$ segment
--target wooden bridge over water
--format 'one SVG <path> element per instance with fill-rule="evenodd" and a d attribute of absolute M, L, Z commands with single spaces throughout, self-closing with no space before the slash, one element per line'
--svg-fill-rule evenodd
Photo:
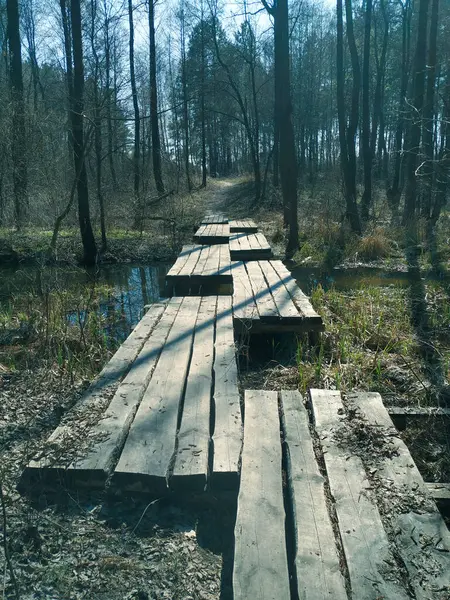
<path fill-rule="evenodd" d="M 196 232 L 193 245 L 185 246 L 166 278 L 166 292 L 171 299 L 151 306 L 137 326 L 97 377 L 74 410 L 50 437 L 43 453 L 32 460 L 23 472 L 20 488 L 29 492 L 41 488 L 105 489 L 119 495 L 142 493 L 157 497 L 173 494 L 178 498 L 237 497 L 233 588 L 235 600 L 272 599 L 440 599 L 450 599 L 450 535 L 434 501 L 378 394 L 354 394 L 343 398 L 338 391 L 311 390 L 305 399 L 296 391 L 246 390 L 240 394 L 235 336 L 280 332 L 321 332 L 323 322 L 281 261 L 273 259 L 270 245 L 251 220 L 229 222 L 223 215 L 209 215 Z M 361 459 L 355 430 L 372 437 L 374 450 L 373 465 L 368 465 Z"/>

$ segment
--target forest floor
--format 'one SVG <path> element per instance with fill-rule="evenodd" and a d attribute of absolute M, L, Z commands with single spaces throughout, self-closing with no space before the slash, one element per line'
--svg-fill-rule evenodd
<path fill-rule="evenodd" d="M 114 348 L 106 344 L 99 324 L 90 322 L 81 331 L 75 322 L 72 333 L 63 327 L 67 300 L 63 293 L 39 306 L 33 298 L 33 335 L 0 343 L 0 479 L 6 515 L 0 526 L 2 533 L 6 524 L 5 547 L 11 560 L 9 569 L 0 550 L 0 572 L 5 573 L 0 588 L 5 598 L 67 600 L 226 599 L 230 597 L 233 506 L 177 506 L 161 500 L 150 504 L 141 499 L 114 503 L 103 495 L 84 497 L 67 492 L 56 497 L 45 493 L 33 498 L 20 495 L 15 489 L 21 471 L 69 409 L 76 403 L 92 376 L 101 369 Z M 404 287 L 385 285 L 360 287 L 359 283 L 342 290 L 317 284 L 312 291 L 312 303 L 324 318 L 326 330 L 318 343 L 312 347 L 305 338 L 287 340 L 256 340 L 249 353 L 241 356 L 241 386 L 274 389 L 319 387 L 379 391 L 387 404 L 423 405 L 450 402 L 450 296 L 447 280 L 425 280 L 422 275 L 434 265 L 425 250 L 417 257 L 417 268 L 411 269 L 401 242 L 386 224 L 374 227 L 373 248 L 384 248 L 383 252 L 372 251 L 372 262 L 387 269 L 399 268 L 411 270 L 411 283 Z M 181 225 L 174 236 L 172 231 L 162 232 L 161 224 L 156 222 L 142 235 L 132 233 L 141 254 L 127 253 L 128 239 L 116 253 L 118 259 L 149 260 L 154 242 L 176 254 L 183 242 L 191 239 L 194 221 L 207 210 L 223 210 L 230 217 L 252 217 L 257 221 L 280 257 L 283 251 L 284 237 L 277 194 L 264 206 L 253 207 L 251 185 L 244 179 L 211 182 L 207 190 L 195 194 L 189 205 L 194 216 L 183 217 L 187 209 L 178 207 Z M 296 262 L 323 264 L 333 255 L 345 264 L 350 264 L 355 241 L 341 227 L 338 210 L 331 205 L 321 217 L 313 217 L 309 198 L 303 198 L 300 207 L 302 246 Z M 430 420 L 425 427 L 409 428 L 402 433 L 426 479 L 433 481 L 450 481 L 450 433 L 447 423 Z M 27 319 L 25 305 L 13 303 L 6 311 L 0 307 L 0 329 Z M 440 263 L 447 261 L 449 246 L 439 241 Z M 80 249 L 74 242 L 63 260 L 74 260 Z M 18 595 L 14 592 L 11 569 L 17 582 Z M 17 249 L 19 239 L 7 232 Z M 32 260 L 37 246 L 29 245 Z M 316 200 L 324 197 L 316 190 Z"/>

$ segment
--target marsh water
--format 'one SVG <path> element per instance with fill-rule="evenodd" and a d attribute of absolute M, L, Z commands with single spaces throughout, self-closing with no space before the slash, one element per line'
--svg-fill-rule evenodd
<path fill-rule="evenodd" d="M 75 294 L 80 291 L 88 292 L 94 288 L 98 289 L 100 299 L 98 309 L 104 317 L 108 333 L 120 340 L 124 339 L 142 316 L 144 306 L 155 302 L 164 295 L 164 278 L 171 265 L 164 263 L 149 265 L 127 264 L 103 265 L 94 270 L 71 267 L 29 266 L 15 267 L 0 267 L 0 310 L 6 308 L 13 299 L 27 294 L 41 296 L 52 291 L 70 292 Z M 337 269 L 327 271 L 312 267 L 294 267 L 292 273 L 305 293 L 310 293 L 314 286 L 320 284 L 326 289 L 332 286 L 342 290 L 373 286 L 382 286 L 409 287 L 413 281 L 409 272 L 391 272 L 373 268 Z"/>

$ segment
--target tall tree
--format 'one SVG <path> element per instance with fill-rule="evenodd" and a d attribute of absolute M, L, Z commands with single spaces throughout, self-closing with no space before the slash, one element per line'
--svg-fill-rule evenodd
<path fill-rule="evenodd" d="M 135 74 L 134 47 L 134 34 L 133 11 L 133 5 L 132 0 L 128 0 L 129 34 L 129 55 L 130 77 L 134 115 L 134 149 L 133 158 L 134 180 L 134 194 L 136 205 L 140 211 L 140 123 L 140 113 Z"/>
<path fill-rule="evenodd" d="M 83 121 L 84 117 L 84 72 L 80 0 L 71 0 L 70 7 L 72 38 L 73 68 L 73 97 L 71 117 L 74 160 L 75 172 L 77 179 L 78 213 L 80 230 L 83 247 L 83 263 L 89 265 L 95 264 L 97 256 L 97 248 L 91 224 L 87 174 L 85 156 L 86 151 L 85 145 Z"/>
<path fill-rule="evenodd" d="M 419 15 L 417 31 L 417 39 L 414 62 L 413 85 L 413 97 L 411 102 L 410 121 L 409 144 L 405 172 L 406 181 L 405 196 L 404 219 L 404 224 L 412 224 L 415 218 L 417 194 L 417 177 L 416 173 L 417 163 L 420 147 L 424 101 L 425 89 L 426 52 L 427 42 L 428 0 L 420 0 L 419 7 Z"/>
<path fill-rule="evenodd" d="M 437 64 L 437 42 L 438 24 L 439 0 L 432 0 L 429 36 L 429 48 L 427 64 L 426 99 L 423 114 L 424 119 L 423 126 L 423 146 L 425 155 L 424 172 L 424 185 L 422 205 L 422 215 L 430 220 L 432 208 L 433 185 L 434 163 L 434 135 L 435 95 Z"/>
<path fill-rule="evenodd" d="M 19 230 L 24 224 L 28 201 L 28 177 L 27 173 L 25 111 L 22 66 L 20 29 L 18 0 L 6 0 L 7 20 L 7 36 L 9 48 L 9 75 L 12 109 L 11 132 L 12 165 L 13 169 L 14 210 L 16 225 Z"/>
<path fill-rule="evenodd" d="M 361 227 L 357 205 L 355 180 L 356 176 L 356 164 L 354 154 L 354 149 L 355 139 L 353 131 L 349 132 L 351 125 L 346 126 L 345 99 L 344 49 L 343 5 L 342 0 L 337 0 L 337 49 L 336 53 L 337 61 L 337 101 L 339 132 L 341 167 L 343 179 L 344 192 L 346 203 L 346 215 L 352 230 L 356 233 L 361 233 Z M 353 105 L 356 99 L 353 96 Z"/>
<path fill-rule="evenodd" d="M 404 140 L 406 96 L 408 84 L 410 67 L 410 51 L 411 29 L 412 7 L 411 0 L 405 0 L 405 4 L 401 3 L 402 13 L 402 47 L 400 75 L 400 87 L 398 105 L 398 112 L 397 123 L 395 131 L 395 147 L 394 170 L 393 178 L 391 187 L 387 190 L 387 196 L 394 219 L 397 219 L 398 209 L 403 186 L 402 181 L 403 152 Z"/>
<path fill-rule="evenodd" d="M 149 30 L 150 58 L 150 113 L 151 127 L 152 149 L 153 168 L 155 183 L 158 193 L 162 194 L 165 190 L 162 176 L 161 145 L 159 128 L 157 87 L 156 68 L 156 55 L 155 32 L 155 14 L 154 12 L 156 0 L 149 0 L 149 6 L 148 12 Z"/>
<path fill-rule="evenodd" d="M 275 103 L 280 112 L 278 121 L 279 131 L 279 160 L 280 178 L 284 204 L 288 209 L 288 218 L 289 230 L 286 251 L 286 257 L 291 258 L 299 247 L 298 226 L 297 183 L 297 163 L 294 132 L 292 121 L 292 107 L 290 77 L 289 42 L 289 17 L 287 0 L 273 0 L 271 7 L 266 0 L 262 0 L 267 11 L 273 16 L 274 22 L 275 79 Z"/>
<path fill-rule="evenodd" d="M 372 151 L 370 141 L 370 47 L 372 12 L 372 0 L 366 0 L 364 36 L 364 48 L 362 78 L 362 140 L 363 154 L 364 176 L 364 190 L 361 202 L 361 216 L 363 221 L 367 221 L 369 216 L 369 212 L 372 201 Z"/>

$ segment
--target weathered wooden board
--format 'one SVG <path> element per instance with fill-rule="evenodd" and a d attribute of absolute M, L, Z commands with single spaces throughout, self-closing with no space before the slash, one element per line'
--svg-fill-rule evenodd
<path fill-rule="evenodd" d="M 201 224 L 224 224 L 228 223 L 228 219 L 221 213 L 214 213 L 216 214 L 211 214 L 207 215 L 202 219 Z"/>
<path fill-rule="evenodd" d="M 409 595 L 400 581 L 396 580 L 397 572 L 394 556 L 381 520 L 373 490 L 370 486 L 361 460 L 342 445 L 341 436 L 343 427 L 340 421 L 343 417 L 344 411 L 339 391 L 311 389 L 310 393 L 314 415 L 316 429 L 320 439 L 330 486 L 338 521 L 344 551 L 349 572 L 352 597 L 359 600 L 372 600 L 379 598 L 407 599 Z"/>
<path fill-rule="evenodd" d="M 217 296 L 202 297 L 196 324 L 192 355 L 184 398 L 181 424 L 177 439 L 177 447 L 170 485 L 173 489 L 179 489 L 195 491 L 203 491 L 206 485 L 208 470 L 208 462 L 210 439 L 210 415 L 213 378 L 214 340 L 214 325 L 216 313 Z"/>
<path fill-rule="evenodd" d="M 191 355 L 192 344 L 200 301 L 199 297 L 184 298 L 151 379 L 130 429 L 129 434 L 112 478 L 112 488 L 116 491 L 143 491 L 157 494 L 166 492 L 168 470 L 175 448 L 179 406 L 182 398 Z"/>
<path fill-rule="evenodd" d="M 292 294 L 286 287 L 273 265 L 280 261 L 261 261 L 237 262 L 231 263 L 231 270 L 233 274 L 233 306 L 236 331 L 245 332 L 250 330 L 254 333 L 263 332 L 279 332 L 283 331 L 296 332 L 323 331 L 323 323 L 321 318 L 313 309 L 306 296 L 299 290 L 298 294 L 302 295 L 303 310 L 299 309 L 296 303 L 294 303 Z M 292 283 L 297 288 L 297 283 L 289 276 Z M 308 303 L 309 309 L 305 308 Z M 305 316 L 306 311 L 309 316 Z"/>
<path fill-rule="evenodd" d="M 258 264 L 265 278 L 279 315 L 284 320 L 291 321 L 294 323 L 298 321 L 299 317 L 303 318 L 303 314 L 299 314 L 298 310 L 294 304 L 285 286 L 271 264 L 271 261 L 259 261 Z"/>
<path fill-rule="evenodd" d="M 43 455 L 32 460 L 24 470 L 19 485 L 21 489 L 28 489 L 35 484 L 53 484 L 60 481 L 68 485 L 73 474 L 67 471 L 71 463 L 79 457 L 85 455 L 90 446 L 86 437 L 95 425 L 92 420 L 98 422 L 111 402 L 115 405 L 116 392 L 122 379 L 124 378 L 149 337 L 161 318 L 166 308 L 165 304 L 153 304 L 127 339 L 120 347 L 69 414 L 67 419 L 52 433 L 47 441 Z M 106 477 L 106 473 L 100 473 L 101 469 L 96 469 L 97 473 L 93 475 L 94 481 L 97 474 L 101 479 Z M 105 469 L 109 468 L 105 461 Z"/>
<path fill-rule="evenodd" d="M 212 437 L 213 449 L 213 464 L 211 481 L 214 489 L 231 490 L 238 490 L 239 465 L 242 442 L 242 422 L 238 384 L 238 374 L 234 339 L 231 298 L 221 295 L 217 300 L 217 315 L 215 345 L 214 374 L 214 390 L 213 399 L 215 420 Z"/>
<path fill-rule="evenodd" d="M 200 295 L 224 293 L 229 295 L 232 290 L 232 275 L 230 269 L 230 257 L 228 244 L 216 244 L 211 246 L 205 245 L 183 246 L 182 260 L 178 259 L 168 273 L 166 277 L 166 292 L 170 295 Z"/>
<path fill-rule="evenodd" d="M 322 319 L 313 308 L 307 296 L 305 295 L 292 277 L 289 271 L 281 261 L 277 260 L 271 261 L 272 266 L 280 278 L 298 309 L 304 317 L 309 319 L 309 323 L 317 325 L 319 327 L 323 327 Z"/>
<path fill-rule="evenodd" d="M 258 233 L 258 228 L 254 221 L 249 219 L 245 219 L 243 220 L 234 220 L 229 222 L 230 232 L 233 233 L 237 233 L 241 232 L 248 233 Z"/>
<path fill-rule="evenodd" d="M 230 234 L 229 244 L 230 250 L 231 260 L 257 260 L 272 258 L 272 252 L 271 248 L 263 234 L 257 233 L 253 234 L 241 233 Z"/>
<path fill-rule="evenodd" d="M 313 448 L 313 444 L 309 429 L 308 415 L 298 391 L 281 391 L 282 411 L 282 423 L 285 443 L 287 451 L 287 472 L 289 492 L 293 509 L 295 545 L 295 561 L 298 591 L 298 598 L 305 600 L 347 600 L 344 579 L 340 571 L 338 552 L 325 498 L 324 479 L 320 473 Z"/>
<path fill-rule="evenodd" d="M 89 453 L 71 464 L 69 474 L 72 480 L 80 487 L 103 488 L 118 459 L 127 435 L 129 428 L 138 408 L 175 319 L 182 301 L 182 298 L 173 298 L 169 302 L 164 313 L 133 363 L 128 374 L 120 385 L 102 418 L 88 434 L 96 441 Z"/>
<path fill-rule="evenodd" d="M 235 548 L 233 578 L 234 600 L 286 600 L 290 598 L 289 578 L 285 534 L 285 517 L 282 486 L 282 461 L 277 393 L 272 391 L 262 391 L 246 390 L 245 398 L 244 443 L 242 457 L 242 467 L 235 532 Z"/>
<path fill-rule="evenodd" d="M 393 532 L 399 535 L 397 548 L 410 577 L 410 585 L 414 588 L 415 597 L 424 600 L 430 598 L 442 599 L 450 597 L 450 534 L 435 504 L 429 496 L 427 487 L 407 447 L 398 434 L 378 393 L 359 393 L 347 395 L 350 405 L 354 406 L 367 423 L 390 442 L 390 455 L 381 457 L 375 476 L 381 489 L 385 489 L 389 502 L 389 517 Z M 422 515 L 414 511 L 413 501 Z"/>
<path fill-rule="evenodd" d="M 445 504 L 450 504 L 450 483 L 436 483 L 426 482 L 425 484 L 428 492 L 433 499 L 437 502 Z"/>
<path fill-rule="evenodd" d="M 245 322 L 249 322 L 253 320 L 257 320 L 259 316 L 254 298 L 251 284 L 245 265 L 242 261 L 232 263 L 233 283 L 233 314 L 234 318 Z"/>
<path fill-rule="evenodd" d="M 280 322 L 280 316 L 270 290 L 269 286 L 268 286 L 258 261 L 251 261 L 246 264 L 246 266 L 259 316 L 260 319 L 269 322 Z"/>
<path fill-rule="evenodd" d="M 217 244 L 228 243 L 230 235 L 230 226 L 227 224 L 204 224 L 199 227 L 194 236 L 194 240 L 198 243 L 203 244 Z"/>

